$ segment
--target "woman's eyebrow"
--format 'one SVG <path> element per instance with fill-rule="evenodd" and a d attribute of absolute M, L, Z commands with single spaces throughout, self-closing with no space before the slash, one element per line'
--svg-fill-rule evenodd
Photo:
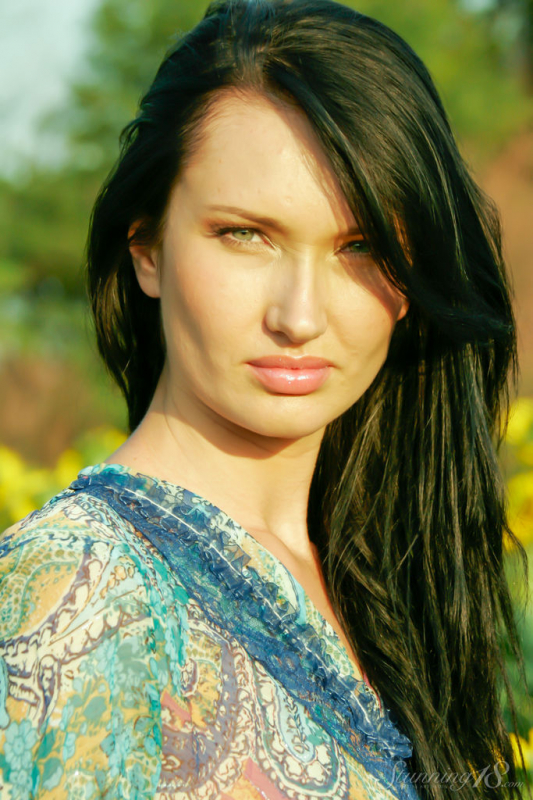
<path fill-rule="evenodd" d="M 277 220 L 270 217 L 256 215 L 245 209 L 235 206 L 214 204 L 206 207 L 208 211 L 222 211 L 243 217 L 265 227 L 269 227 L 283 235 L 287 235 L 290 233 L 289 229 Z M 354 225 L 339 236 L 361 235 L 359 226 Z"/>

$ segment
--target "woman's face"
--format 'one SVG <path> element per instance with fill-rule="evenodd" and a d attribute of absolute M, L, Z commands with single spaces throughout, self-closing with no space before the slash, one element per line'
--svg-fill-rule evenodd
<path fill-rule="evenodd" d="M 151 297 L 160 297 L 163 327 L 167 350 L 165 369 L 170 402 L 193 420 L 204 414 L 224 425 L 269 437 L 293 439 L 316 433 L 350 407 L 368 388 L 385 360 L 394 324 L 407 312 L 408 302 L 386 282 L 371 258 L 315 134 L 303 113 L 254 95 L 246 100 L 235 93 L 219 97 L 214 114 L 205 122 L 205 138 L 171 194 L 161 247 L 150 249 L 132 245 L 131 250 L 140 287 Z M 322 382 L 306 379 L 302 370 L 293 372 L 300 380 L 274 379 L 280 373 L 255 370 L 248 362 L 268 356 L 304 356 L 323 357 L 332 364 L 320 373 Z"/>

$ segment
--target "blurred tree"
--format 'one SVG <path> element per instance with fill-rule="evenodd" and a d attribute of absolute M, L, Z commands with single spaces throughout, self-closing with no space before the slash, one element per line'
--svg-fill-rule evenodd
<path fill-rule="evenodd" d="M 206 5 L 198 4 L 197 0 L 153 0 L 148 4 L 141 0 L 104 0 L 94 15 L 90 37 L 85 80 L 72 86 L 69 105 L 60 113 L 54 113 L 44 123 L 65 136 L 65 153 L 60 167 L 52 170 L 28 168 L 26 175 L 16 183 L 0 180 L 0 252 L 16 272 L 16 263 L 30 269 L 25 291 L 30 292 L 53 275 L 62 283 L 66 298 L 83 295 L 83 254 L 90 211 L 99 187 L 118 154 L 118 133 L 134 115 L 140 98 L 149 85 L 164 54 L 181 31 L 186 31 L 199 21 Z"/>
<path fill-rule="evenodd" d="M 43 282 L 55 277 L 62 285 L 66 296 L 79 295 L 82 278 L 81 270 L 88 215 L 98 184 L 95 176 L 80 174 L 79 170 L 70 168 L 58 172 L 30 171 L 25 181 L 17 184 L 0 182 L 0 214 L 2 218 L 2 227 L 0 231 L 0 253 L 26 275 L 25 290 L 30 292 Z"/>
<path fill-rule="evenodd" d="M 494 25 L 495 34 L 498 41 L 503 40 L 504 48 L 512 54 L 512 59 L 523 74 L 525 86 L 529 92 L 533 94 L 533 0 L 494 0 L 494 7 L 489 9 Z"/>
<path fill-rule="evenodd" d="M 349 5 L 384 22 L 404 37 L 427 65 L 434 79 L 461 144 L 481 164 L 491 157 L 500 146 L 533 118 L 533 102 L 524 95 L 523 88 L 510 60 L 505 58 L 504 42 L 495 40 L 491 20 L 483 13 L 474 13 L 464 0 L 413 0 L 403 3 L 391 3 L 387 0 L 350 0 Z M 533 0 L 507 0 L 507 2 L 525 3 Z"/>
<path fill-rule="evenodd" d="M 63 121 L 70 143 L 70 161 L 79 168 L 91 172 L 107 168 L 118 153 L 118 134 L 122 128 L 135 114 L 139 100 L 148 87 L 163 56 L 180 34 L 192 28 L 202 17 L 207 3 L 200 3 L 196 0 L 151 0 L 150 4 L 141 0 L 104 0 L 95 16 L 89 50 L 87 79 L 72 88 L 72 103 Z"/>

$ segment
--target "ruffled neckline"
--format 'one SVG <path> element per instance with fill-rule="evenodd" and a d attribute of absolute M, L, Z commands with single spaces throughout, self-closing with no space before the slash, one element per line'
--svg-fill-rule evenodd
<path fill-rule="evenodd" d="M 229 630 L 258 660 L 262 660 L 276 677 L 276 671 L 289 691 L 305 703 L 346 747 L 372 761 L 374 773 L 394 791 L 405 776 L 405 764 L 396 763 L 412 755 L 411 742 L 398 729 L 378 693 L 357 675 L 352 659 L 336 631 L 318 610 L 301 585 L 279 559 L 221 509 L 194 492 L 165 480 L 144 474 L 122 464 L 102 462 L 81 470 L 77 479 L 59 496 L 81 491 L 101 497 L 145 535 L 182 578 L 186 562 L 191 592 L 208 616 Z M 322 626 L 321 631 L 301 618 L 301 612 L 273 580 L 265 563 L 273 566 L 294 585 L 300 598 L 312 607 Z M 204 592 L 194 594 L 194 570 L 198 579 L 207 567 L 217 579 L 216 588 L 203 586 Z M 331 703 L 317 703 L 316 686 L 331 697 Z M 297 678 L 292 686 L 286 659 L 292 660 Z M 186 548 L 180 562 L 178 550 L 181 545 Z M 305 680 L 298 674 L 304 664 Z M 324 635 L 330 644 L 326 652 Z"/>

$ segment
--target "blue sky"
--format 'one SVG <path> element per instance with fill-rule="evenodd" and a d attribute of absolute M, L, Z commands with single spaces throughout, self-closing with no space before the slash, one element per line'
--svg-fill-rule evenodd
<path fill-rule="evenodd" d="M 0 173 L 14 175 L 25 157 L 40 154 L 45 160 L 53 160 L 58 150 L 58 140 L 50 135 L 46 137 L 38 133 L 38 124 L 42 115 L 59 108 L 66 99 L 69 79 L 82 70 L 84 49 L 88 41 L 87 23 L 99 0 L 1 0 L 0 5 L 0 136 Z"/>

